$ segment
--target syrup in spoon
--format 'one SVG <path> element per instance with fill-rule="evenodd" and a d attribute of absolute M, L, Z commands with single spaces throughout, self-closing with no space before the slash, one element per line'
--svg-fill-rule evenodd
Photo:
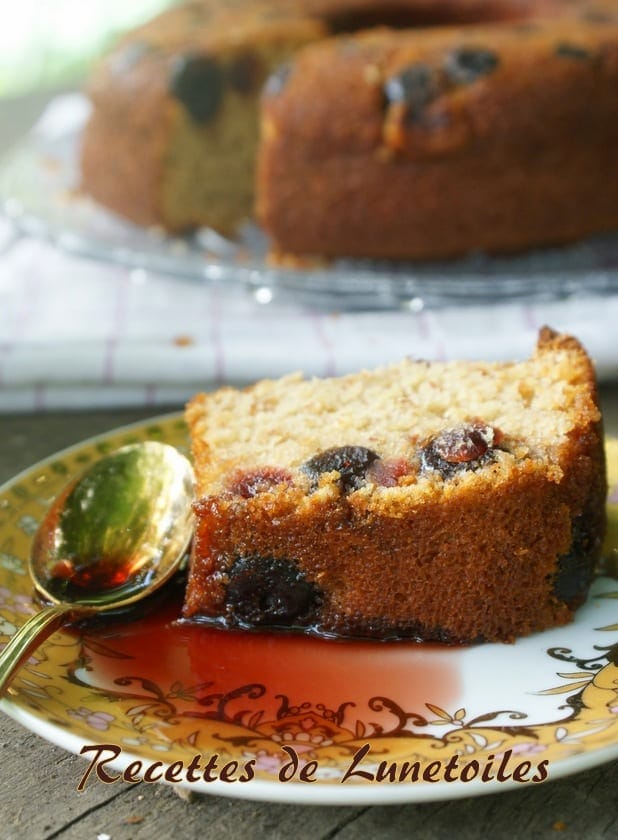
<path fill-rule="evenodd" d="M 32 545 L 29 568 L 36 592 L 49 604 L 29 619 L 15 634 L 0 655 L 0 696 L 22 663 L 43 640 L 61 626 L 101 612 L 124 607 L 151 594 L 170 578 L 178 568 L 187 550 L 193 531 L 192 503 L 193 497 L 193 470 L 187 459 L 171 446 L 156 442 L 145 442 L 124 447 L 98 461 L 66 487 L 55 500 L 40 525 Z"/>

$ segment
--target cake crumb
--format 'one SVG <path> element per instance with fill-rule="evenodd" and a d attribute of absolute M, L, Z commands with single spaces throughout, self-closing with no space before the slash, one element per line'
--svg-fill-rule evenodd
<path fill-rule="evenodd" d="M 564 831 L 567 827 L 566 823 L 560 820 L 553 822 L 552 828 L 553 830 L 558 831 Z"/>
<path fill-rule="evenodd" d="M 195 798 L 194 792 L 188 789 L 182 787 L 174 786 L 172 789 L 177 796 L 183 800 L 189 802 L 193 802 Z"/>

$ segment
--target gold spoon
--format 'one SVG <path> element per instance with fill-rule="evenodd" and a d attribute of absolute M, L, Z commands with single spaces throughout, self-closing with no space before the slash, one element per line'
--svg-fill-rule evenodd
<path fill-rule="evenodd" d="M 80 476 L 69 483 L 55 500 L 41 523 L 33 541 L 29 569 L 36 592 L 50 603 L 30 618 L 15 634 L 0 655 L 0 697 L 21 664 L 42 641 L 61 626 L 101 612 L 126 606 L 149 595 L 172 576 L 186 553 L 193 531 L 191 504 L 193 497 L 193 470 L 187 459 L 171 446 L 155 442 L 145 442 L 124 447 L 96 462 Z"/>

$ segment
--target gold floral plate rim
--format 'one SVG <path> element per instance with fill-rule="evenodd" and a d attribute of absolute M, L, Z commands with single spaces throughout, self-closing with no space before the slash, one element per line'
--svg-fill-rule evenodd
<path fill-rule="evenodd" d="M 371 700 L 372 717 L 383 715 L 380 726 L 363 718 L 315 704 L 282 705 L 275 716 L 264 714 L 259 693 L 244 692 L 243 700 L 255 704 L 243 713 L 227 714 L 225 706 L 195 727 L 195 704 L 212 702 L 208 698 L 174 686 L 156 696 L 136 690 L 97 685 L 96 655 L 92 660 L 80 636 L 58 632 L 40 648 L 20 673 L 0 709 L 33 732 L 77 755 L 85 744 L 120 743 L 123 751 L 108 767 L 121 774 L 135 761 L 167 769 L 177 761 L 186 766 L 191 756 L 217 753 L 223 763 L 236 761 L 241 769 L 249 762 L 252 768 L 246 784 L 231 784 L 221 779 L 193 782 L 182 776 L 177 783 L 196 791 L 249 799 L 312 804 L 383 804 L 459 798 L 523 787 L 512 775 L 513 768 L 532 765 L 526 781 L 560 778 L 618 758 L 618 648 L 617 581 L 604 577 L 595 581 L 591 596 L 572 624 L 510 644 L 450 650 L 465 676 L 456 708 L 443 708 L 428 697 L 422 708 L 406 714 L 398 704 L 378 695 Z M 106 452 L 136 440 L 160 439 L 186 450 L 188 442 L 182 415 L 175 413 L 121 427 L 70 447 L 21 472 L 0 489 L 0 646 L 33 610 L 25 564 L 32 533 L 50 501 L 71 474 Z M 485 679 L 504 659 L 512 660 L 512 672 L 530 662 L 532 686 L 519 686 L 516 672 L 517 704 L 500 706 L 498 679 Z M 618 553 L 618 440 L 606 441 L 610 479 L 608 553 Z M 449 759 L 472 770 L 468 781 L 445 779 Z M 283 782 L 279 774 L 295 755 L 298 769 L 292 780 Z M 496 779 L 496 767 L 509 759 L 507 778 Z M 439 772 L 423 780 L 422 770 L 433 762 Z M 405 773 L 416 763 L 421 769 L 418 781 Z M 404 771 L 404 781 L 391 783 L 387 768 L 396 776 Z"/>

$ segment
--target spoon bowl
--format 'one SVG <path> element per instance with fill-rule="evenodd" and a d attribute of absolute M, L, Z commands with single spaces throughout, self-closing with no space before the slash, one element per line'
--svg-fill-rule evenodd
<path fill-rule="evenodd" d="M 29 563 L 29 570 L 35 590 L 48 605 L 31 617 L 16 633 L 0 655 L 0 696 L 26 657 L 49 635 L 61 626 L 98 613 L 123 608 L 153 593 L 176 572 L 188 548 L 193 532 L 192 504 L 194 479 L 191 464 L 173 446 L 149 441 L 126 446 L 99 460 L 67 485 L 51 505 L 34 538 Z"/>

